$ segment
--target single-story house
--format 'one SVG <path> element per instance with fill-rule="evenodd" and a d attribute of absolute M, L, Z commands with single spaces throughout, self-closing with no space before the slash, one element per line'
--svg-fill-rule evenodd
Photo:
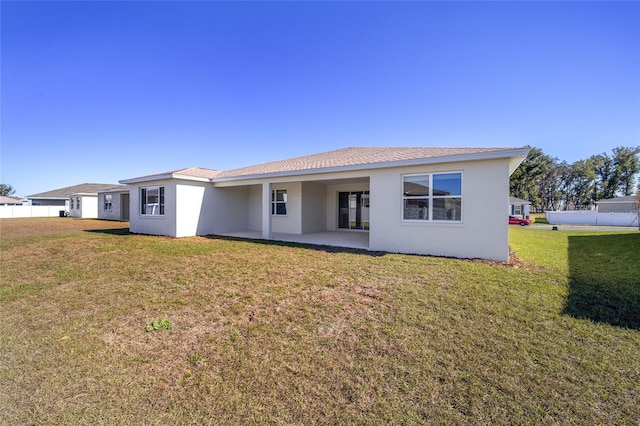
<path fill-rule="evenodd" d="M 530 207 L 531 203 L 529 201 L 510 196 L 509 199 L 509 215 L 514 216 L 521 218 L 528 219 L 530 214 Z"/>
<path fill-rule="evenodd" d="M 628 196 L 616 197 L 600 200 L 596 202 L 596 207 L 599 213 L 638 213 L 640 200 L 639 200 L 637 195 L 632 195 Z"/>
<path fill-rule="evenodd" d="M 19 206 L 23 205 L 25 201 L 23 199 L 9 196 L 0 196 L 0 205 L 3 206 Z"/>
<path fill-rule="evenodd" d="M 130 186 L 130 231 L 136 233 L 181 237 L 212 234 L 265 239 L 309 242 L 365 248 L 369 250 L 467 258 L 480 258 L 508 261 L 508 230 L 506 206 L 509 202 L 509 176 L 529 153 L 529 148 L 359 148 L 355 147 L 315 154 L 226 171 L 192 168 L 122 180 Z"/>
<path fill-rule="evenodd" d="M 70 204 L 72 195 L 76 196 L 78 194 L 95 194 L 100 190 L 114 187 L 114 184 L 86 183 L 62 188 L 31 195 L 26 197 L 29 203 L 34 206 L 57 206 L 64 207 L 64 210 L 69 210 L 71 206 Z"/>
<path fill-rule="evenodd" d="M 109 189 L 102 190 L 97 192 L 98 202 L 97 210 L 98 219 L 121 221 L 129 221 L 130 207 L 129 187 L 126 185 L 120 185 Z"/>

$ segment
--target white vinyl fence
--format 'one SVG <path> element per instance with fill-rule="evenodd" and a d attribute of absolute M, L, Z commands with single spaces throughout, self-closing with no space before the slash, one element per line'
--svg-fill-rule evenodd
<path fill-rule="evenodd" d="M 18 206 L 0 206 L 0 218 L 17 218 L 40 217 L 58 217 L 61 210 L 66 210 L 66 206 L 37 206 L 22 205 Z"/>
<path fill-rule="evenodd" d="M 563 224 L 586 225 L 615 226 L 619 226 L 638 227 L 638 213 L 602 213 L 595 211 L 548 211 L 544 213 L 549 224 Z"/>

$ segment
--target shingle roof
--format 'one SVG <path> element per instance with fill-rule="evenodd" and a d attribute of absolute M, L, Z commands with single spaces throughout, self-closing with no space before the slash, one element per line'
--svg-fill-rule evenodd
<path fill-rule="evenodd" d="M 221 172 L 213 169 L 202 168 L 200 167 L 192 167 L 172 172 L 176 175 L 181 175 L 193 177 L 206 178 L 213 178 L 219 175 Z"/>
<path fill-rule="evenodd" d="M 526 200 L 510 196 L 509 199 L 509 204 L 530 204 L 532 203 L 527 200 Z"/>
<path fill-rule="evenodd" d="M 21 198 L 19 198 L 8 196 L 0 196 L 0 204 L 22 204 L 22 202 L 23 202 Z"/>
<path fill-rule="evenodd" d="M 40 193 L 27 196 L 26 198 L 68 198 L 70 194 L 91 193 L 96 193 L 100 191 L 112 189 L 122 186 L 123 185 L 91 183 L 85 183 L 77 185 L 62 188 Z"/>
<path fill-rule="evenodd" d="M 521 152 L 527 148 L 463 148 L 387 147 L 352 147 L 327 152 L 303 156 L 224 171 L 194 167 L 138 177 L 119 181 L 123 183 L 135 183 L 178 178 L 193 178 L 209 180 L 213 182 L 220 180 L 231 180 L 279 174 L 289 174 L 293 175 L 309 173 L 335 171 L 339 169 L 398 166 L 398 163 L 424 160 L 449 161 L 467 160 L 485 158 L 498 158 L 502 155 L 512 157 L 523 157 L 527 154 Z"/>
<path fill-rule="evenodd" d="M 510 150 L 515 148 L 448 148 L 422 147 L 352 147 L 321 153 L 297 157 L 289 159 L 261 164 L 220 172 L 215 178 L 227 178 L 287 172 L 292 172 L 339 167 L 343 167 L 400 161 L 424 159 Z"/>

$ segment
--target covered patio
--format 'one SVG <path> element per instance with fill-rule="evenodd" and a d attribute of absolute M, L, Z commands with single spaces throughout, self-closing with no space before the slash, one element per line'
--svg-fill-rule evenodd
<path fill-rule="evenodd" d="M 369 250 L 369 232 L 341 231 L 327 231 L 325 232 L 319 232 L 303 234 L 279 233 L 273 232 L 271 240 L 276 241 L 293 242 L 298 243 L 339 247 Z M 222 234 L 222 236 L 251 239 L 263 239 L 261 231 L 242 231 L 237 232 Z"/>

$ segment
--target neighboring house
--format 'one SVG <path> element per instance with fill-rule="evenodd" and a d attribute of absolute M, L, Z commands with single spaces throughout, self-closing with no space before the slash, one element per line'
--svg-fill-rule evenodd
<path fill-rule="evenodd" d="M 638 207 L 639 201 L 636 195 L 631 195 L 629 196 L 617 197 L 601 200 L 596 203 L 598 212 L 603 213 L 638 213 L 639 209 Z"/>
<path fill-rule="evenodd" d="M 504 208 L 509 202 L 509 176 L 528 154 L 529 148 L 347 148 L 227 171 L 193 168 L 124 180 L 120 182 L 130 185 L 131 215 L 130 232 L 177 237 L 212 234 L 307 242 L 316 240 L 331 245 L 358 246 L 369 250 L 469 258 L 481 258 L 508 261 L 508 215 Z M 359 239 L 359 244 L 340 243 L 346 237 Z"/>
<path fill-rule="evenodd" d="M 114 184 L 85 183 L 77 185 L 71 186 L 31 195 L 26 197 L 30 204 L 34 206 L 59 206 L 68 209 L 70 208 L 70 199 L 71 195 L 82 194 L 97 194 L 98 191 L 114 187 Z"/>
<path fill-rule="evenodd" d="M 129 221 L 130 209 L 129 187 L 125 185 L 121 185 L 113 188 L 100 191 L 97 193 L 98 201 L 98 218 L 100 219 L 120 221 Z"/>
<path fill-rule="evenodd" d="M 527 219 L 529 218 L 530 211 L 530 207 L 531 203 L 529 201 L 509 196 L 509 215 Z"/>
<path fill-rule="evenodd" d="M 108 203 L 104 204 L 104 200 L 108 198 L 105 193 L 105 191 L 115 191 L 115 193 L 127 193 L 126 197 L 128 200 L 128 188 L 123 185 L 117 186 L 111 185 L 95 192 L 81 192 L 70 194 L 69 213 L 69 217 L 82 218 L 94 218 L 109 219 L 106 217 L 100 217 L 99 211 L 101 211 L 99 205 L 99 198 L 103 201 L 101 209 L 104 211 L 106 207 L 112 207 Z M 102 192 L 102 197 L 98 196 Z M 118 206 L 121 204 L 118 200 Z"/>
<path fill-rule="evenodd" d="M 20 198 L 13 197 L 9 196 L 0 196 L 0 206 L 20 206 L 24 204 L 24 201 Z"/>

